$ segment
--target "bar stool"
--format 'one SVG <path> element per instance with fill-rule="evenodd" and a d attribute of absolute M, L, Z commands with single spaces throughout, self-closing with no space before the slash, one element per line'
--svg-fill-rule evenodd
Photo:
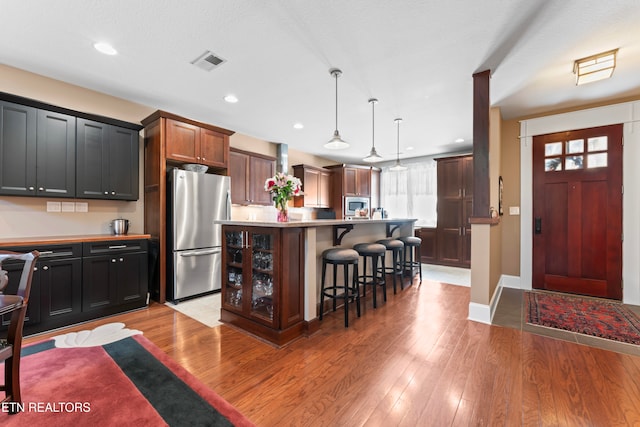
<path fill-rule="evenodd" d="M 385 277 L 378 264 L 379 259 L 382 263 L 383 268 L 385 264 L 385 255 L 386 249 L 384 245 L 377 243 L 362 243 L 354 245 L 353 249 L 363 258 L 363 269 L 362 274 L 359 274 L 357 280 L 358 285 L 363 284 L 363 297 L 366 297 L 366 286 L 369 285 L 373 287 L 373 307 L 377 309 L 377 288 L 378 286 L 382 287 L 384 300 L 385 302 L 387 300 L 386 289 L 386 282 Z M 367 259 L 370 258 L 372 265 L 371 274 L 367 274 Z"/>
<path fill-rule="evenodd" d="M 345 327 L 348 327 L 349 300 L 355 300 L 357 309 L 357 315 L 359 318 L 361 314 L 360 305 L 360 298 L 357 281 L 359 253 L 352 249 L 336 248 L 330 248 L 322 252 L 323 267 L 322 265 L 322 276 L 320 310 L 319 319 L 323 320 L 324 302 L 324 298 L 327 297 L 333 299 L 333 311 L 336 311 L 336 299 L 344 299 L 345 321 Z M 326 285 L 326 271 L 328 263 L 333 265 L 333 282 L 331 286 Z M 343 265 L 344 281 L 343 285 L 337 285 L 337 270 L 340 265 Z M 351 280 L 349 280 L 349 265 L 353 265 Z M 337 291 L 341 291 L 340 295 Z"/>
<path fill-rule="evenodd" d="M 403 269 L 403 275 L 407 268 L 410 272 L 410 279 L 413 280 L 413 269 L 417 267 L 419 270 L 420 284 L 422 281 L 422 271 L 421 264 L 416 254 L 414 260 L 414 255 L 415 249 L 419 248 L 421 244 L 421 238 L 412 236 L 405 236 L 397 238 L 404 243 L 404 249 L 402 265 Z M 407 255 L 409 255 L 409 259 L 407 261 Z"/>
<path fill-rule="evenodd" d="M 388 267 L 383 264 L 382 270 L 383 274 L 393 274 L 393 286 L 394 294 L 397 294 L 396 276 L 400 276 L 400 281 L 401 289 L 403 289 L 403 282 L 402 278 L 403 274 L 402 263 L 403 261 L 402 256 L 404 249 L 404 244 L 401 240 L 395 239 L 383 239 L 375 242 L 384 245 L 387 251 L 391 251 L 392 261 L 392 266 Z"/>

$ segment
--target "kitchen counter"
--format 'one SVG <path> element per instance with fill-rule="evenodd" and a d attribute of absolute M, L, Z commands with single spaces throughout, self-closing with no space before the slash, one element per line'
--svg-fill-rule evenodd
<path fill-rule="evenodd" d="M 88 235 L 54 236 L 41 236 L 17 238 L 10 238 L 0 239 L 0 248 L 4 247 L 25 246 L 59 244 L 69 243 L 90 242 L 124 240 L 149 239 L 151 236 L 147 234 L 128 234 L 124 235 L 102 234 L 90 234 Z"/>
<path fill-rule="evenodd" d="M 302 220 L 291 220 L 287 222 L 248 220 L 230 220 L 216 221 L 223 225 L 258 226 L 261 227 L 306 227 L 340 226 L 347 225 L 384 224 L 399 225 L 413 223 L 418 219 L 391 218 L 385 219 L 368 219 L 324 219 Z"/>

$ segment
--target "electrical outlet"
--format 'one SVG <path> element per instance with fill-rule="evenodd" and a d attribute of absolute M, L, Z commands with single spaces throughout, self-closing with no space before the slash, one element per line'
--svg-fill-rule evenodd
<path fill-rule="evenodd" d="M 75 205 L 75 211 L 78 212 L 88 212 L 88 203 L 86 202 L 76 202 Z"/>
<path fill-rule="evenodd" d="M 64 212 L 75 212 L 75 203 L 73 202 L 61 202 L 61 211 Z"/>
<path fill-rule="evenodd" d="M 61 203 L 59 202 L 47 202 L 47 212 L 61 212 Z"/>

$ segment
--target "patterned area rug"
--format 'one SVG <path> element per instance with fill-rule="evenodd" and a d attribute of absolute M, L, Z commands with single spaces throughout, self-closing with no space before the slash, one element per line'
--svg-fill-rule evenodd
<path fill-rule="evenodd" d="M 526 316 L 526 322 L 530 324 L 565 330 L 572 332 L 633 344 L 640 345 L 640 319 L 630 310 L 621 303 L 602 299 L 544 292 L 525 292 Z"/>
<path fill-rule="evenodd" d="M 254 426 L 251 422 L 219 395 L 202 383 L 143 336 L 140 331 L 126 329 L 121 322 L 101 326 L 93 330 L 66 334 L 22 348 L 21 367 L 22 405 L 13 407 L 8 403 L 2 404 L 0 412 L 0 427 L 16 426 L 166 426 Z M 7 414 L 13 409 L 16 415 Z"/>

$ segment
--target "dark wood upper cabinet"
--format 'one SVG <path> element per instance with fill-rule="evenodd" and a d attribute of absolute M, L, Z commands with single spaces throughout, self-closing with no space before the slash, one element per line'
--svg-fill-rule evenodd
<path fill-rule="evenodd" d="M 243 205 L 272 205 L 271 195 L 264 190 L 264 184 L 267 179 L 275 174 L 275 158 L 269 156 L 265 156 L 239 150 L 231 150 L 229 161 L 229 175 L 231 178 L 231 195 L 232 203 Z"/>
<path fill-rule="evenodd" d="M 166 126 L 167 137 L 166 144 L 166 158 L 180 162 L 187 163 L 195 163 L 202 164 L 214 167 L 226 168 L 228 163 L 229 143 L 228 136 L 210 129 L 205 128 L 192 124 L 181 121 L 170 119 L 166 119 Z"/>
<path fill-rule="evenodd" d="M 363 168 L 343 167 L 343 174 L 344 178 L 343 185 L 343 196 L 352 196 L 369 197 L 371 192 L 371 169 L 369 168 L 361 169 Z"/>
<path fill-rule="evenodd" d="M 331 172 L 326 169 L 302 164 L 293 166 L 294 175 L 301 180 L 303 196 L 294 197 L 293 201 L 295 207 L 309 207 L 326 208 L 330 207 L 331 202 L 330 198 Z"/>
<path fill-rule="evenodd" d="M 75 197 L 75 155 L 76 141 L 75 134 L 76 118 L 72 116 L 8 102 L 0 101 L 0 127 L 2 131 L 0 135 L 0 195 L 60 197 Z"/>
<path fill-rule="evenodd" d="M 137 131 L 85 119 L 78 119 L 77 130 L 77 140 L 78 144 L 77 153 L 77 197 L 84 198 L 89 198 L 123 200 L 137 200 L 139 195 L 139 135 Z"/>

